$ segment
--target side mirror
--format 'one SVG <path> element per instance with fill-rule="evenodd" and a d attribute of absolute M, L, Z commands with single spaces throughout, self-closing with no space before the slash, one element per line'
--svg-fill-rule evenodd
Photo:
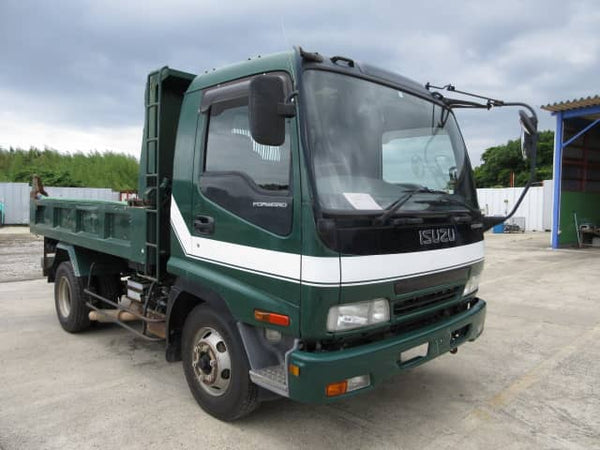
<path fill-rule="evenodd" d="M 528 116 L 524 110 L 519 110 L 519 113 L 521 124 L 527 133 L 531 135 L 537 133 L 537 119 L 532 116 Z"/>
<path fill-rule="evenodd" d="M 522 129 L 521 140 L 521 146 L 522 156 L 524 160 L 528 158 L 533 160 L 537 149 L 537 119 L 532 116 L 528 116 L 525 111 L 519 110 L 520 121 Z"/>
<path fill-rule="evenodd" d="M 514 205 L 510 213 L 505 216 L 487 216 L 482 218 L 483 231 L 487 231 L 495 225 L 505 221 L 514 215 L 525 197 L 531 185 L 535 180 L 536 168 L 537 140 L 538 140 L 537 123 L 537 119 L 534 110 L 529 106 L 523 103 L 507 103 L 504 105 L 517 106 L 525 106 L 531 111 L 532 115 L 530 116 L 523 110 L 519 111 L 520 120 L 523 132 L 521 138 L 521 148 L 524 159 L 530 158 L 530 177 L 524 189 Z"/>
<path fill-rule="evenodd" d="M 293 104 L 289 105 L 285 103 L 285 93 L 284 82 L 280 77 L 271 75 L 256 76 L 250 83 L 249 104 L 249 118 L 251 135 L 254 140 L 260 144 L 271 146 L 279 146 L 283 144 L 285 140 L 285 117 L 289 117 L 295 115 L 295 109 Z"/>

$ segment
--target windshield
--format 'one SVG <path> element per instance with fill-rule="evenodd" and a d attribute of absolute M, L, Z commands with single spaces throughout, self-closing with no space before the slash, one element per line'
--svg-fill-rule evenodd
<path fill-rule="evenodd" d="M 402 197 L 411 192 L 410 198 L 401 205 L 400 210 L 460 210 L 463 202 L 467 209 L 478 208 L 465 147 L 453 115 L 437 104 L 398 90 L 365 80 L 332 72 L 308 70 L 305 75 L 308 132 L 317 192 L 321 207 L 326 210 L 363 211 L 377 211 L 390 207 Z"/>

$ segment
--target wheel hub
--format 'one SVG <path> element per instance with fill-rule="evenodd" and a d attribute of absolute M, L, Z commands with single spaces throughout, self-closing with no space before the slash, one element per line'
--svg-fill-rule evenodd
<path fill-rule="evenodd" d="M 58 307 L 60 315 L 64 318 L 66 318 L 69 316 L 71 308 L 71 287 L 69 282 L 66 277 L 62 277 L 59 281 L 58 290 Z"/>
<path fill-rule="evenodd" d="M 212 370 L 211 363 L 210 365 L 211 360 L 211 356 L 207 353 L 201 353 L 200 356 L 199 360 L 199 364 L 200 368 L 204 374 L 209 374 Z"/>
<path fill-rule="evenodd" d="M 214 329 L 210 327 L 202 327 L 196 335 L 196 343 L 193 348 L 192 353 L 192 366 L 199 384 L 204 391 L 214 396 L 219 396 L 224 394 L 229 386 L 230 382 L 231 366 L 231 360 L 227 346 L 222 336 Z"/>

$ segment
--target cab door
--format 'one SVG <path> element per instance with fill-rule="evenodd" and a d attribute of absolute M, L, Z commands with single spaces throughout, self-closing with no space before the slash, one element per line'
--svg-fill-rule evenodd
<path fill-rule="evenodd" d="M 253 309 L 264 309 L 275 312 L 288 312 L 296 317 L 300 299 L 301 240 L 300 235 L 300 179 L 298 165 L 298 146 L 296 118 L 286 119 L 285 143 L 277 147 L 261 145 L 253 140 L 250 133 L 248 110 L 249 78 L 205 90 L 199 110 L 199 122 L 195 149 L 193 199 L 190 229 L 192 255 L 207 277 L 216 280 L 229 307 L 250 322 L 254 321 Z M 290 87 L 291 83 L 287 75 L 281 75 Z"/>

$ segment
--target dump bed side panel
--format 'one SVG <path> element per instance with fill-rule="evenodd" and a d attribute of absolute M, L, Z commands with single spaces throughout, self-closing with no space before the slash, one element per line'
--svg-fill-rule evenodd
<path fill-rule="evenodd" d="M 144 208 L 130 207 L 124 203 L 103 201 L 43 198 L 31 200 L 30 213 L 30 224 L 31 232 L 59 241 L 99 252 L 116 256 L 142 264 L 145 260 L 143 253 L 146 233 L 146 220 Z"/>

